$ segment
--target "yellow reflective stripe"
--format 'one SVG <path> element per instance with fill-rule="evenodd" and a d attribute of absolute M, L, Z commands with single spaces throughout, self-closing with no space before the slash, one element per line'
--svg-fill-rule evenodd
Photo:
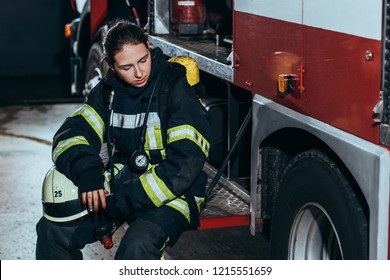
<path fill-rule="evenodd" d="M 183 214 L 184 216 L 190 224 L 190 210 L 187 202 L 183 199 L 183 195 L 181 198 L 176 198 L 176 199 L 169 202 L 166 205 L 171 207 Z M 206 198 L 194 196 L 198 209 L 199 213 L 201 208 L 201 207 L 204 203 Z"/>
<path fill-rule="evenodd" d="M 200 147 L 204 154 L 208 157 L 210 146 L 209 142 L 193 127 L 189 125 L 183 125 L 179 126 L 168 129 L 167 133 L 168 135 L 167 143 L 169 144 L 180 140 L 187 139 L 192 141 L 197 145 Z"/>
<path fill-rule="evenodd" d="M 70 138 L 69 138 L 59 142 L 53 151 L 52 155 L 52 159 L 54 163 L 60 155 L 65 151 L 71 147 L 77 145 L 89 145 L 88 141 L 82 136 L 75 136 Z"/>
<path fill-rule="evenodd" d="M 202 206 L 205 202 L 205 198 L 204 197 L 200 197 L 194 196 L 196 204 L 197 204 L 198 210 L 199 212 Z"/>
<path fill-rule="evenodd" d="M 149 160 L 149 163 L 146 170 L 148 170 L 155 166 L 155 164 L 151 164 Z M 149 159 L 151 158 L 150 153 L 150 151 L 146 150 L 145 149 L 145 153 L 148 155 Z"/>
<path fill-rule="evenodd" d="M 104 128 L 104 122 L 100 116 L 95 110 L 94 108 L 87 104 L 82 105 L 79 109 L 75 111 L 72 117 L 79 115 L 83 117 L 86 121 L 93 129 L 97 135 L 100 139 L 101 143 L 103 143 Z"/>
<path fill-rule="evenodd" d="M 162 159 L 166 159 L 166 150 L 164 149 L 159 151 L 161 152 L 159 153 L 161 153 Z"/>
<path fill-rule="evenodd" d="M 124 168 L 124 165 L 119 163 L 115 163 L 114 166 L 114 176 L 116 176 L 119 172 L 120 171 Z M 105 173 L 104 174 L 106 181 L 110 181 L 111 177 L 111 170 L 107 170 L 103 172 Z"/>
<path fill-rule="evenodd" d="M 112 193 L 110 181 L 111 181 L 111 170 L 109 169 L 110 170 L 105 170 L 103 174 L 104 174 L 105 179 L 104 186 L 105 190 L 106 190 L 110 193 Z M 114 166 L 114 178 L 124 167 L 124 165 L 119 163 L 115 163 Z"/>
<path fill-rule="evenodd" d="M 176 198 L 176 199 L 169 202 L 166 205 L 173 208 L 183 214 L 184 216 L 190 224 L 190 211 L 188 205 L 186 201 L 180 198 Z"/>
<path fill-rule="evenodd" d="M 147 130 L 146 135 L 145 150 L 163 149 L 163 142 L 162 137 L 161 128 L 158 124 L 157 126 L 148 127 Z"/>
<path fill-rule="evenodd" d="M 154 167 L 140 176 L 140 180 L 143 187 L 143 188 L 150 199 L 156 207 L 158 207 L 164 204 L 168 201 L 172 200 L 175 196 L 174 195 L 160 178 L 156 175 Z"/>
<path fill-rule="evenodd" d="M 165 260 L 164 251 L 166 247 L 170 240 L 170 238 L 168 235 L 163 245 L 160 249 L 161 255 L 160 260 Z"/>

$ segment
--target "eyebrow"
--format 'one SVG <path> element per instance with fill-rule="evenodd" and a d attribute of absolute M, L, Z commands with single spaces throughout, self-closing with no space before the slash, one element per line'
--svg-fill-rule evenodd
<path fill-rule="evenodd" d="M 117 66 L 118 68 L 131 66 L 134 64 L 122 64 L 124 65 L 119 65 Z M 149 55 L 148 53 L 146 54 L 137 61 L 138 62 L 142 60 L 147 58 Z"/>

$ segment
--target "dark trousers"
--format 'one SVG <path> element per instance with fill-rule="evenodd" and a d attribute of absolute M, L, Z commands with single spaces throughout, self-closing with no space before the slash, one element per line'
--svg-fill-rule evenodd
<path fill-rule="evenodd" d="M 157 259 L 161 259 L 163 251 L 166 245 L 171 246 L 177 241 L 182 232 L 189 229 L 189 224 L 182 214 L 168 206 L 161 207 L 152 209 L 134 214 L 129 222 L 129 226 L 121 241 L 118 249 L 115 255 L 115 259 L 136 259 L 140 260 Z M 36 259 L 53 260 L 79 260 L 83 259 L 81 250 L 86 245 L 97 241 L 96 237 L 94 233 L 97 228 L 111 223 L 106 218 L 95 216 L 77 223 L 67 224 L 54 223 L 43 217 L 38 222 L 36 227 L 38 236 L 36 247 Z"/>

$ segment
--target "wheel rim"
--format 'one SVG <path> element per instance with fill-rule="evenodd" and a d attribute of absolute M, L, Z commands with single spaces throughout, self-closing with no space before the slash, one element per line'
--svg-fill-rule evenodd
<path fill-rule="evenodd" d="M 288 257 L 290 259 L 344 259 L 339 236 L 335 227 L 330 217 L 323 207 L 316 203 L 308 203 L 301 208 L 298 212 L 293 223 L 290 234 Z"/>
<path fill-rule="evenodd" d="M 85 97 L 88 96 L 88 95 L 92 88 L 98 84 L 102 78 L 102 74 L 100 69 L 97 67 L 95 68 L 94 68 L 91 75 L 90 74 L 90 78 L 85 85 L 85 87 L 83 91 L 83 94 Z"/>

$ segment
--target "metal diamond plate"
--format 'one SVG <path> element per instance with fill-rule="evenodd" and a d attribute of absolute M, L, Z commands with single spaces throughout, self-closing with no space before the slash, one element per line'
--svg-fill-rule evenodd
<path fill-rule="evenodd" d="M 201 216 L 209 218 L 210 217 L 226 216 L 237 215 L 246 215 L 250 213 L 249 202 L 250 202 L 249 197 L 248 191 L 239 185 L 233 182 L 228 180 L 223 174 L 212 192 L 206 203 L 206 207 L 202 211 Z M 209 178 L 207 188 L 208 188 L 217 171 L 210 165 L 206 164 L 203 170 L 208 174 Z"/>

